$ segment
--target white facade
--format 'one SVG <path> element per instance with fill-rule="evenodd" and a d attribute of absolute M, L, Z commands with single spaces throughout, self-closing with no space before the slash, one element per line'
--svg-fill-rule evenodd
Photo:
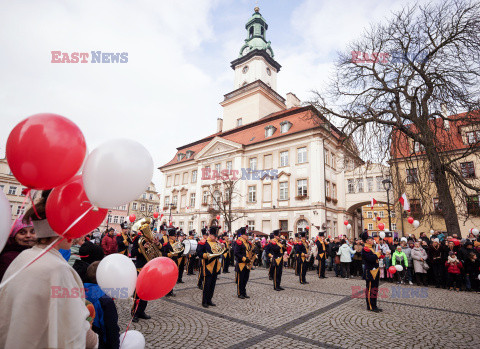
<path fill-rule="evenodd" d="M 257 80 L 261 80 L 269 87 L 276 91 L 277 87 L 277 70 L 270 64 L 266 61 L 264 57 L 260 56 L 253 56 L 251 59 L 236 66 L 235 69 L 234 85 L 234 89 L 237 89 L 241 87 Z"/>

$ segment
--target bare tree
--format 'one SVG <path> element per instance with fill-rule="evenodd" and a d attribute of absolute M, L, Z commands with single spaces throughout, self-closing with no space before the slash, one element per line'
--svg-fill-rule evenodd
<path fill-rule="evenodd" d="M 340 53 L 336 67 L 336 73 L 329 90 L 324 93 L 316 92 L 313 104 L 359 146 L 359 150 L 364 158 L 378 162 L 407 158 L 408 167 L 414 168 L 415 162 L 420 160 L 428 164 L 428 179 L 431 173 L 448 232 L 460 233 L 457 212 L 454 201 L 456 193 L 463 198 L 472 191 L 478 194 L 480 187 L 478 181 L 466 179 L 459 165 L 459 160 L 479 152 L 478 142 L 469 146 L 458 146 L 458 137 L 463 128 L 479 129 L 480 47 L 480 3 L 461 0 L 449 0 L 438 4 L 416 5 L 402 9 L 384 24 L 377 24 L 366 31 L 364 37 L 351 44 L 348 53 Z M 442 111 L 443 104 L 447 107 L 451 116 Z M 419 186 L 423 183 L 419 181 L 415 184 Z M 421 194 L 426 192 L 418 189 Z"/>
<path fill-rule="evenodd" d="M 246 216 L 243 211 L 233 206 L 238 202 L 242 196 L 237 189 L 237 183 L 241 180 L 233 175 L 224 175 L 216 177 L 215 181 L 208 187 L 209 194 L 212 199 L 213 206 L 211 207 L 209 211 L 213 216 L 220 215 L 223 217 L 227 231 L 232 232 L 232 223 L 237 220 Z"/>

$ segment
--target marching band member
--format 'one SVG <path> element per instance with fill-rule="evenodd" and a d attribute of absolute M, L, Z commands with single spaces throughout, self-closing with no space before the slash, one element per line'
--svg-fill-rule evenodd
<path fill-rule="evenodd" d="M 212 226 L 209 230 L 209 235 L 202 251 L 203 251 L 202 257 L 203 263 L 203 276 L 204 280 L 203 285 L 203 289 L 202 306 L 206 308 L 210 306 L 216 306 L 212 301 L 216 283 L 218 273 L 220 272 L 221 267 L 221 263 L 219 259 L 221 254 L 214 253 L 218 248 L 218 244 L 216 241 L 217 237 L 217 233 L 218 227 Z"/>
<path fill-rule="evenodd" d="M 317 256 L 318 262 L 318 277 L 321 278 L 328 278 L 325 276 L 326 262 L 326 244 L 324 240 L 324 232 L 319 232 L 319 233 L 315 242 L 315 244 L 317 247 L 318 252 Z"/>
<path fill-rule="evenodd" d="M 251 266 L 253 265 L 253 247 L 250 241 L 248 241 L 248 237 L 247 228 L 243 227 L 236 231 L 239 237 L 234 248 L 234 251 L 236 262 L 235 270 L 237 274 L 237 296 L 241 299 L 250 298 L 246 293 L 246 285 L 248 281 L 250 273 Z"/>
<path fill-rule="evenodd" d="M 365 247 L 362 251 L 362 258 L 365 263 L 366 294 L 367 311 L 380 312 L 383 310 L 379 308 L 378 309 L 377 304 L 378 289 L 380 276 L 379 271 L 379 258 L 381 254 L 380 251 L 375 253 L 373 247 L 374 241 L 373 237 L 369 236 L 366 239 Z"/>
<path fill-rule="evenodd" d="M 207 243 L 207 239 L 208 235 L 207 232 L 207 228 L 202 228 L 202 238 L 199 242 L 197 248 L 197 254 L 199 261 L 199 266 L 198 281 L 197 285 L 199 289 L 203 289 L 203 285 L 204 277 L 203 270 L 204 262 L 203 257 L 206 241 Z"/>
<path fill-rule="evenodd" d="M 194 268 L 196 261 L 196 254 L 194 254 L 190 252 L 187 258 L 187 275 L 194 275 Z M 189 233 L 188 239 L 191 240 L 195 240 L 194 236 L 195 234 L 194 230 L 190 230 Z"/>
<path fill-rule="evenodd" d="M 299 280 L 300 280 L 300 284 L 308 284 L 308 282 L 306 282 L 306 278 L 307 266 L 306 259 L 309 247 L 308 243 L 306 240 L 306 233 L 302 231 L 301 236 L 301 240 L 298 244 L 297 242 L 296 247 L 297 261 Z"/>
<path fill-rule="evenodd" d="M 128 248 L 131 243 L 132 245 L 132 240 L 130 236 L 128 227 L 128 223 L 126 221 L 120 224 L 121 230 L 121 232 L 116 238 L 118 250 L 118 253 L 123 254 L 128 256 Z"/>
<path fill-rule="evenodd" d="M 185 267 L 185 265 L 187 257 L 183 255 L 183 252 L 178 255 L 177 263 L 178 267 L 178 276 L 177 283 L 184 283 L 182 279 L 183 279 L 183 275 Z M 183 232 L 179 234 L 178 239 L 178 240 L 181 244 L 185 238 L 185 234 Z"/>
<path fill-rule="evenodd" d="M 181 251 L 180 254 L 175 250 L 175 246 L 173 246 L 177 243 L 177 239 L 176 236 L 177 232 L 175 228 L 170 228 L 167 230 L 168 238 L 168 242 L 164 243 L 162 248 L 162 252 L 163 256 L 166 256 L 174 261 L 177 266 L 178 268 L 179 266 L 179 262 Z M 175 297 L 175 295 L 172 288 L 172 290 L 165 296 L 170 296 Z M 180 275 L 180 270 L 179 273 Z M 178 276 L 177 279 L 178 281 Z"/>
<path fill-rule="evenodd" d="M 228 237 L 227 233 L 224 233 L 222 237 L 223 238 L 220 242 L 225 244 L 225 251 L 223 255 L 222 261 L 223 265 L 223 273 L 229 273 L 228 268 L 229 270 L 230 260 L 230 256 L 231 250 L 230 241 Z"/>
<path fill-rule="evenodd" d="M 280 230 L 273 230 L 274 239 L 270 241 L 266 248 L 267 257 L 271 258 L 273 267 L 273 278 L 274 290 L 279 291 L 285 290 L 280 286 L 283 266 L 283 254 L 286 247 L 281 243 L 280 238 Z"/>
<path fill-rule="evenodd" d="M 300 237 L 299 233 L 295 233 L 294 247 L 292 251 L 293 254 L 295 275 L 298 276 L 299 274 L 299 269 L 298 256 L 297 249 L 298 251 L 298 246 L 301 244 Z"/>
<path fill-rule="evenodd" d="M 271 262 L 270 264 L 269 271 L 269 280 L 273 280 L 275 266 L 274 263 Z M 268 256 L 268 251 L 267 249 L 271 241 L 273 241 L 274 237 L 274 235 L 272 232 L 269 236 L 269 243 L 265 246 L 265 250 L 267 254 L 267 258 Z"/>

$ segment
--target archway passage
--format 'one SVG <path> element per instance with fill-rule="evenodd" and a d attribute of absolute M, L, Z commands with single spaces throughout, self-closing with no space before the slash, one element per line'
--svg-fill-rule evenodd
<path fill-rule="evenodd" d="M 352 217 L 351 222 L 352 228 L 350 233 L 350 237 L 358 238 L 364 229 L 366 223 L 366 219 L 363 214 L 362 209 L 363 206 L 369 206 L 366 212 L 368 213 L 368 210 L 370 210 L 371 201 L 362 201 L 352 205 L 346 210 L 348 216 Z M 380 209 L 376 207 L 372 212 L 372 218 L 366 218 L 371 222 L 372 226 L 371 230 L 375 231 L 379 230 L 377 226 L 381 220 L 385 224 L 385 228 L 388 228 L 388 212 L 382 216 L 379 222 L 376 218 L 378 216 L 373 214 L 373 213 L 378 211 Z M 386 205 L 384 210 L 388 211 L 387 202 L 385 201 L 377 201 L 376 205 Z"/>

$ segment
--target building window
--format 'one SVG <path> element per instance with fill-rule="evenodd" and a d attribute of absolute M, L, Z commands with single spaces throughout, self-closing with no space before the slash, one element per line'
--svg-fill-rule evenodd
<path fill-rule="evenodd" d="M 348 182 L 348 193 L 355 193 L 355 191 L 354 180 L 352 179 L 348 179 L 347 184 Z"/>
<path fill-rule="evenodd" d="M 185 154 L 181 153 L 178 153 L 177 157 L 178 161 L 181 161 L 184 157 L 185 159 Z"/>
<path fill-rule="evenodd" d="M 305 232 L 307 231 L 308 223 L 305 219 L 300 219 L 297 224 L 297 232 L 300 233 Z"/>
<path fill-rule="evenodd" d="M 221 195 L 220 191 L 216 190 L 213 195 L 213 206 L 215 210 L 219 210 L 221 201 Z"/>
<path fill-rule="evenodd" d="M 368 219 L 372 219 L 372 215 L 373 217 L 372 212 L 373 211 L 367 211 L 367 217 Z"/>
<path fill-rule="evenodd" d="M 421 145 L 419 142 L 414 142 L 414 153 L 422 152 L 425 151 L 425 148 L 422 143 Z"/>
<path fill-rule="evenodd" d="M 284 121 L 280 123 L 281 127 L 281 133 L 285 133 L 288 132 L 292 125 L 292 123 L 288 121 Z"/>
<path fill-rule="evenodd" d="M 197 170 L 194 170 L 192 171 L 191 182 L 194 183 L 197 181 Z"/>
<path fill-rule="evenodd" d="M 287 151 L 284 151 L 280 152 L 280 166 L 283 167 L 288 166 L 289 162 L 288 156 L 289 158 L 289 152 Z"/>
<path fill-rule="evenodd" d="M 373 230 L 373 223 L 368 223 L 368 228 L 369 232 L 371 230 Z"/>
<path fill-rule="evenodd" d="M 364 191 L 364 187 L 363 178 L 359 178 L 358 180 L 357 178 L 357 191 L 360 193 Z"/>
<path fill-rule="evenodd" d="M 179 224 L 179 228 L 183 230 L 184 226 L 184 221 L 180 221 Z"/>
<path fill-rule="evenodd" d="M 184 172 L 186 173 L 183 173 L 183 177 L 182 184 L 187 184 L 188 182 L 188 172 Z"/>
<path fill-rule="evenodd" d="M 208 191 L 204 191 L 203 193 L 202 200 L 202 204 L 208 204 L 208 199 L 209 195 Z"/>
<path fill-rule="evenodd" d="M 190 150 L 189 150 L 187 151 L 186 152 L 186 159 L 192 158 L 190 157 L 192 156 L 194 152 Z"/>
<path fill-rule="evenodd" d="M 201 229 L 206 228 L 206 222 L 204 221 L 201 222 L 201 228 L 203 228 Z"/>
<path fill-rule="evenodd" d="M 190 208 L 194 208 L 195 207 L 195 203 L 196 193 L 191 193 L 190 196 L 190 202 L 189 206 Z"/>
<path fill-rule="evenodd" d="M 280 182 L 279 185 L 279 200 L 287 200 L 288 198 L 288 182 Z"/>
<path fill-rule="evenodd" d="M 142 211 L 145 211 L 146 210 L 146 206 L 145 203 L 142 203 L 140 207 L 141 212 Z"/>
<path fill-rule="evenodd" d="M 142 195 L 142 199 L 146 200 L 147 196 L 147 194 L 145 193 L 143 194 Z"/>
<path fill-rule="evenodd" d="M 276 130 L 276 128 L 274 126 L 270 125 L 265 127 L 265 135 L 266 139 L 268 137 L 274 136 L 273 135 Z"/>
<path fill-rule="evenodd" d="M 380 218 L 384 218 L 384 211 L 379 211 L 379 216 Z"/>
<path fill-rule="evenodd" d="M 280 230 L 284 231 L 288 231 L 288 220 L 280 220 L 279 222 Z"/>
<path fill-rule="evenodd" d="M 172 198 L 172 203 L 174 207 L 176 207 L 178 203 L 178 195 L 174 195 Z"/>
<path fill-rule="evenodd" d="M 248 220 L 247 223 L 249 232 L 250 231 L 256 230 L 255 229 L 255 221 L 253 220 Z"/>
<path fill-rule="evenodd" d="M 382 183 L 383 179 L 383 177 L 377 176 L 376 179 L 377 187 L 377 191 L 385 191 L 385 190 Z"/>
<path fill-rule="evenodd" d="M 297 155 L 298 161 L 297 161 L 299 164 L 308 162 L 307 161 L 307 149 L 306 147 L 302 147 L 297 149 Z"/>
<path fill-rule="evenodd" d="M 273 166 L 272 161 L 272 155 L 270 154 L 266 155 L 264 155 L 264 159 L 263 168 L 264 170 L 268 169 L 272 169 Z"/>
<path fill-rule="evenodd" d="M 390 212 L 390 216 L 393 218 L 395 218 L 396 214 L 394 210 Z"/>
<path fill-rule="evenodd" d="M 119 218 L 116 214 L 114 217 L 113 215 L 113 222 L 114 224 L 118 224 L 119 220 Z"/>
<path fill-rule="evenodd" d="M 180 179 L 180 175 L 178 174 L 177 173 L 174 177 L 174 185 L 179 185 Z"/>
<path fill-rule="evenodd" d="M 112 223 L 112 221 L 113 217 L 110 215 L 108 215 L 108 220 L 107 218 L 108 222 L 108 223 Z"/>
<path fill-rule="evenodd" d="M 215 164 L 215 170 L 216 170 L 218 174 L 220 174 L 221 168 L 221 164 L 219 163 L 217 164 Z"/>
<path fill-rule="evenodd" d="M 125 219 L 125 217 L 121 216 L 120 217 L 120 224 L 123 223 L 124 223 Z"/>
<path fill-rule="evenodd" d="M 168 176 L 167 177 L 167 182 L 166 186 L 169 187 L 172 185 L 172 176 L 170 175 Z"/>
<path fill-rule="evenodd" d="M 165 196 L 164 201 L 164 205 L 167 206 L 170 204 L 170 198 L 169 196 Z"/>
<path fill-rule="evenodd" d="M 18 186 L 10 186 L 8 192 L 9 195 L 16 195 L 17 187 Z"/>
<path fill-rule="evenodd" d="M 188 229 L 189 231 L 193 230 L 193 221 L 189 221 L 188 224 Z"/>
<path fill-rule="evenodd" d="M 249 186 L 248 189 L 248 202 L 252 203 L 255 202 L 256 202 L 256 186 Z"/>
<path fill-rule="evenodd" d="M 367 191 L 369 192 L 373 192 L 373 188 L 374 186 L 373 181 L 373 177 L 368 177 L 366 178 L 367 180 Z"/>
<path fill-rule="evenodd" d="M 306 179 L 302 179 L 297 181 L 297 195 L 300 196 L 307 196 L 307 181 Z"/>
<path fill-rule="evenodd" d="M 332 151 L 331 156 L 331 167 L 334 169 L 336 169 L 336 159 L 334 154 Z"/>
<path fill-rule="evenodd" d="M 137 210 L 137 204 L 135 201 L 132 205 L 132 210 Z"/>
<path fill-rule="evenodd" d="M 148 211 L 146 212 L 153 212 L 153 206 L 154 205 L 150 204 L 148 206 Z"/>
<path fill-rule="evenodd" d="M 249 168 L 253 171 L 255 171 L 257 168 L 257 158 L 250 158 L 249 163 L 250 168 L 249 166 Z"/>
<path fill-rule="evenodd" d="M 326 197 L 330 197 L 330 183 L 329 181 L 325 181 L 325 187 L 326 193 Z"/>
<path fill-rule="evenodd" d="M 238 118 L 237 121 L 237 127 L 240 126 L 242 126 L 243 125 L 242 118 Z"/>
<path fill-rule="evenodd" d="M 337 198 L 337 187 L 335 183 L 332 183 L 332 198 L 335 199 Z"/>
<path fill-rule="evenodd" d="M 17 206 L 16 216 L 17 215 L 23 215 L 25 211 L 25 208 L 22 208 L 21 204 L 20 206 Z"/>
<path fill-rule="evenodd" d="M 461 169 L 462 177 L 465 178 L 475 178 L 475 173 L 474 162 L 466 162 L 459 164 L 461 165 Z"/>
<path fill-rule="evenodd" d="M 397 223 L 391 223 L 392 230 L 395 231 L 397 229 L 396 224 Z"/>
<path fill-rule="evenodd" d="M 440 214 L 442 213 L 441 206 L 439 200 L 439 198 L 433 198 L 433 202 L 434 210 L 435 213 Z"/>
<path fill-rule="evenodd" d="M 411 215 L 415 217 L 418 217 L 422 215 L 422 212 L 420 199 L 411 199 L 410 201 L 410 205 Z"/>
<path fill-rule="evenodd" d="M 418 168 L 411 168 L 413 169 L 408 169 L 406 170 L 407 176 L 407 183 L 416 183 L 418 182 L 417 169 Z"/>
<path fill-rule="evenodd" d="M 324 155 L 324 161 L 325 165 L 329 165 L 329 161 L 330 157 L 329 154 L 330 154 L 328 150 L 325 150 Z"/>
<path fill-rule="evenodd" d="M 229 172 L 229 175 L 231 170 L 232 172 L 232 161 L 227 161 L 226 163 L 226 167 Z"/>
<path fill-rule="evenodd" d="M 467 211 L 469 215 L 473 215 L 477 216 L 480 215 L 480 212 L 479 199 L 478 195 L 471 195 L 473 196 L 468 196 L 466 197 L 467 205 Z"/>

